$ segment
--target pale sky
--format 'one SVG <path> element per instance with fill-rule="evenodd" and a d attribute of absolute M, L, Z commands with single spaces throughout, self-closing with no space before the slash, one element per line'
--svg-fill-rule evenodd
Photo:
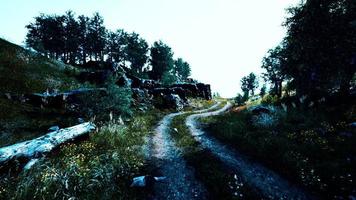
<path fill-rule="evenodd" d="M 261 73 L 261 60 L 268 50 L 280 43 L 285 34 L 285 29 L 281 26 L 286 15 L 285 9 L 292 5 L 298 4 L 299 0 L 99 0 L 30 0 L 2 0 L 0 16 L 0 37 L 22 46 L 26 33 L 25 25 L 33 21 L 33 18 L 41 13 L 50 14 L 63 14 L 68 10 L 72 10 L 78 15 L 82 14 L 90 16 L 97 11 L 103 16 L 106 27 L 111 30 L 122 28 L 129 32 L 134 31 L 138 33 L 152 45 L 154 41 L 161 40 L 171 46 L 175 54 L 175 58 L 180 57 L 190 63 L 192 70 L 192 77 L 202 82 L 211 84 L 213 91 L 218 92 L 225 97 L 234 97 L 240 90 L 240 78 L 250 72 Z"/>

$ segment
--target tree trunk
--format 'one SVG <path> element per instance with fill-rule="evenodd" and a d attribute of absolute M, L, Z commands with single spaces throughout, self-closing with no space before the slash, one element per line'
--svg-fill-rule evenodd
<path fill-rule="evenodd" d="M 87 122 L 78 125 L 56 131 L 51 132 L 45 135 L 35 139 L 18 143 L 10 146 L 0 148 L 0 165 L 6 164 L 10 161 L 15 160 L 21 160 L 25 158 L 24 160 L 28 160 L 32 158 L 37 157 L 50 152 L 56 147 L 73 139 L 77 137 L 90 132 L 95 129 L 95 125 L 91 122 Z"/>

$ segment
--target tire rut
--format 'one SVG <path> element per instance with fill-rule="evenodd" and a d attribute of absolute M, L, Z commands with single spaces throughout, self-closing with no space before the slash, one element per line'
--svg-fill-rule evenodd
<path fill-rule="evenodd" d="M 314 199 L 300 188 L 288 182 L 276 173 L 257 163 L 251 161 L 236 151 L 229 148 L 217 140 L 209 136 L 203 131 L 199 129 L 196 119 L 205 117 L 218 115 L 223 113 L 230 109 L 233 106 L 228 102 L 224 107 L 216 111 L 190 115 L 186 120 L 186 126 L 189 128 L 190 132 L 203 147 L 209 149 L 212 153 L 218 157 L 228 166 L 236 170 L 245 181 L 252 187 L 257 189 L 264 197 L 271 199 L 298 199 L 302 200 L 307 199 Z"/>
<path fill-rule="evenodd" d="M 166 177 L 166 180 L 162 183 L 156 183 L 154 187 L 154 199 L 167 199 L 171 200 L 180 199 L 207 199 L 207 192 L 202 183 L 195 179 L 194 169 L 188 166 L 181 154 L 181 150 L 176 146 L 169 132 L 169 127 L 174 117 L 191 112 L 179 112 L 177 113 L 172 113 L 167 115 L 160 121 L 158 126 L 155 131 L 155 133 L 151 138 L 147 138 L 147 142 L 149 146 L 145 148 L 146 156 L 153 159 L 153 163 L 158 169 L 159 174 Z M 217 108 L 221 103 L 217 103 L 210 108 L 197 111 L 193 111 L 193 113 L 199 113 L 208 112 Z"/>

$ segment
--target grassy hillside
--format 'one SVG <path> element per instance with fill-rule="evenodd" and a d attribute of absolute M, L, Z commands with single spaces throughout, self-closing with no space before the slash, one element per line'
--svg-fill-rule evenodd
<path fill-rule="evenodd" d="M 73 77 L 80 71 L 72 66 L 63 64 L 62 62 L 56 61 L 37 54 L 0 38 L 0 146 L 8 145 L 20 141 L 32 138 L 36 136 L 41 135 L 51 126 L 56 125 L 63 125 L 60 127 L 73 123 L 69 116 L 54 110 L 42 109 L 26 104 L 7 99 L 4 94 L 8 93 L 12 95 L 17 95 L 38 92 L 43 92 L 49 89 L 67 90 L 81 87 L 80 83 Z"/>
<path fill-rule="evenodd" d="M 61 62 L 53 60 L 24 49 L 21 47 L 4 40 L 0 38 L 0 92 L 3 93 L 7 92 L 19 94 L 37 92 L 44 92 L 47 88 L 52 89 L 66 90 L 77 87 L 79 84 L 74 77 L 75 74 L 78 70 L 72 66 L 66 65 Z"/>

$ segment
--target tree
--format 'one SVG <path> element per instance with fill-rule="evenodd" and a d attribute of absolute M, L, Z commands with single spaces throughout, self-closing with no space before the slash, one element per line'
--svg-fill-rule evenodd
<path fill-rule="evenodd" d="M 244 104 L 247 100 L 249 98 L 246 98 L 246 95 L 242 95 L 239 93 L 238 93 L 234 100 L 237 105 L 240 106 Z"/>
<path fill-rule="evenodd" d="M 241 81 L 241 88 L 244 93 L 244 96 L 248 98 L 250 92 L 253 97 L 255 89 L 259 88 L 258 87 L 258 81 L 256 75 L 254 73 L 250 73 L 249 75 L 242 78 Z"/>
<path fill-rule="evenodd" d="M 183 82 L 183 81 L 187 80 L 187 79 L 191 74 L 191 72 L 190 65 L 181 58 L 178 58 L 178 59 L 174 61 L 174 71 L 176 75 L 178 80 Z"/>
<path fill-rule="evenodd" d="M 164 86 L 169 86 L 175 83 L 176 83 L 177 79 L 177 77 L 170 71 L 165 71 L 163 74 L 162 79 L 161 81 Z"/>
<path fill-rule="evenodd" d="M 64 56 L 66 63 L 69 59 L 69 63 L 74 64 L 79 53 L 80 41 L 80 34 L 81 30 L 79 24 L 76 20 L 72 11 L 67 11 L 65 16 L 64 17 L 64 30 L 65 50 L 65 54 Z"/>
<path fill-rule="evenodd" d="M 25 42 L 27 46 L 32 48 L 38 52 L 43 53 L 45 53 L 44 45 L 43 44 L 43 39 L 44 35 L 42 28 L 42 24 L 45 17 L 43 13 L 39 16 L 34 18 L 36 20 L 25 26 L 28 30 L 28 33 L 27 31 Z"/>
<path fill-rule="evenodd" d="M 125 49 L 127 45 L 127 39 L 128 35 L 123 29 L 119 29 L 115 32 L 108 32 L 108 36 L 106 48 L 106 52 L 108 56 L 108 60 L 111 62 L 115 62 L 122 66 L 124 65 L 126 58 L 126 54 Z"/>
<path fill-rule="evenodd" d="M 90 58 L 91 60 L 93 55 L 96 62 L 97 60 L 103 61 L 104 54 L 104 50 L 106 45 L 106 29 L 104 25 L 104 21 L 102 15 L 101 17 L 99 13 L 94 13 L 93 17 L 90 20 L 88 24 L 89 25 L 88 30 L 88 35 L 87 35 Z"/>
<path fill-rule="evenodd" d="M 290 15 L 287 19 L 285 23 L 287 30 L 287 35 L 284 40 L 285 46 L 285 52 L 287 56 L 285 73 L 292 78 L 292 84 L 295 88 L 298 95 L 305 95 L 316 96 L 325 94 L 338 88 L 341 93 L 348 94 L 352 78 L 356 71 L 355 55 L 356 49 L 356 30 L 355 26 L 356 10 L 356 1 L 334 0 L 307 0 L 305 3 L 289 9 L 288 11 Z"/>
<path fill-rule="evenodd" d="M 61 56 L 64 51 L 64 29 L 63 25 L 64 17 L 55 15 L 46 15 L 42 14 L 38 17 L 35 17 L 35 22 L 28 25 L 25 27 L 28 29 L 28 33 L 26 37 L 26 45 L 38 51 L 43 54 L 57 59 Z"/>
<path fill-rule="evenodd" d="M 142 38 L 136 33 L 134 32 L 128 35 L 127 36 L 127 44 L 125 48 L 126 58 L 131 64 L 131 72 L 136 75 L 141 76 L 143 72 L 143 68 L 147 61 L 148 57 L 147 55 L 148 51 L 148 45 L 146 41 Z"/>
<path fill-rule="evenodd" d="M 267 89 L 265 84 L 261 87 L 260 92 L 260 94 L 259 94 L 261 97 L 262 98 L 266 95 L 266 91 Z"/>
<path fill-rule="evenodd" d="M 265 80 L 270 82 L 272 83 L 273 93 L 279 97 L 281 97 L 282 91 L 282 83 L 285 78 L 285 74 L 282 72 L 286 58 L 284 56 L 284 52 L 282 47 L 281 46 L 277 46 L 277 47 L 268 51 L 268 55 L 267 56 L 263 58 L 262 64 L 262 68 L 266 70 L 266 73 L 262 73 Z"/>
<path fill-rule="evenodd" d="M 150 73 L 150 77 L 155 80 L 161 80 L 164 73 L 173 69 L 174 62 L 173 57 L 173 53 L 170 47 L 161 41 L 157 42 L 154 42 L 153 46 L 151 48 L 151 58 L 150 62 L 152 67 L 152 69 Z"/>
<path fill-rule="evenodd" d="M 79 46 L 79 50 L 81 55 L 80 57 L 82 64 L 85 64 L 87 59 L 87 55 L 89 51 L 88 31 L 89 27 L 89 18 L 83 15 L 80 15 L 78 18 L 78 26 L 80 31 L 78 35 Z"/>

